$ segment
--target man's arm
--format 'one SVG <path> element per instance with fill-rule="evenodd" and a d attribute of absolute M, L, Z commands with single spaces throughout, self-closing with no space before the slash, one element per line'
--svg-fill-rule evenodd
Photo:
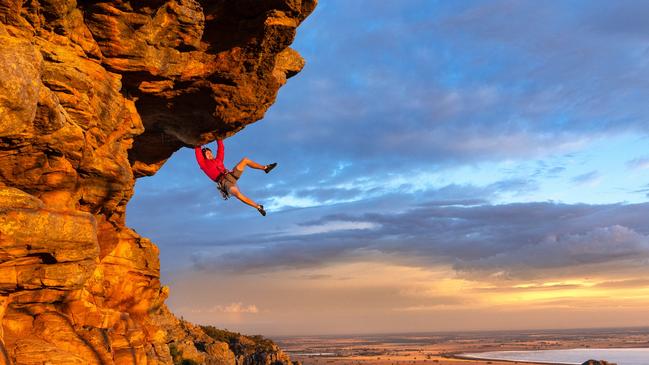
<path fill-rule="evenodd" d="M 205 163 L 205 159 L 202 151 L 202 147 L 200 146 L 194 147 L 196 159 L 199 165 L 199 166 L 203 167 Z"/>
<path fill-rule="evenodd" d="M 222 163 L 223 163 L 224 155 L 224 146 L 222 140 L 218 139 L 217 140 L 217 152 L 216 159 Z"/>

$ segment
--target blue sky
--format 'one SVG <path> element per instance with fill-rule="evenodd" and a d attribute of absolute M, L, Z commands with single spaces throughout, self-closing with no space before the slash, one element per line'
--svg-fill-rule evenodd
<path fill-rule="evenodd" d="M 649 226 L 645 217 L 649 208 L 649 102 L 649 5 L 635 1 L 399 1 L 323 0 L 299 29 L 294 46 L 306 60 L 306 68 L 284 86 L 264 119 L 226 140 L 225 164 L 232 167 L 244 155 L 261 163 L 279 162 L 278 168 L 268 175 L 250 169 L 240 179 L 240 189 L 269 208 L 267 218 L 234 200 L 221 201 L 213 184 L 197 167 L 191 149 L 179 150 L 155 176 L 139 179 L 127 213 L 127 224 L 160 246 L 163 280 L 171 286 L 170 307 L 191 320 L 247 331 L 277 334 L 425 330 L 452 309 L 460 318 L 445 329 L 496 329 L 548 326 L 550 313 L 564 313 L 557 326 L 632 325 L 638 309 L 649 304 L 649 297 L 627 297 L 627 303 L 641 303 L 615 312 L 620 321 L 606 324 L 599 314 L 588 312 L 588 301 L 617 307 L 594 288 L 643 291 L 649 258 Z M 469 313 L 500 313 L 520 303 L 514 299 L 498 306 L 502 298 L 523 298 L 536 320 L 522 321 L 461 321 Z M 346 300 L 321 318 L 323 298 L 348 298 L 351 289 L 368 295 Z M 322 300 L 288 304 L 273 296 L 307 292 Z M 478 305 L 457 293 L 454 285 L 464 285 L 485 298 Z M 405 281 L 431 285 L 441 294 L 437 299 L 412 288 Z M 183 294 L 199 281 L 210 294 L 197 299 Z M 357 312 L 378 300 L 385 304 L 371 318 Z M 535 287 L 555 295 L 522 296 L 516 291 Z M 405 283 L 377 289 L 376 282 L 398 277 Z M 262 284 L 276 289 L 261 297 L 254 295 Z M 484 294 L 487 287 L 500 295 Z M 566 285 L 577 288 L 566 294 Z"/>

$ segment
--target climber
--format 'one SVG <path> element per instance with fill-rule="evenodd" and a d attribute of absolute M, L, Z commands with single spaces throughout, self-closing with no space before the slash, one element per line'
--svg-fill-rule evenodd
<path fill-rule="evenodd" d="M 266 215 L 263 205 L 258 204 L 243 194 L 241 192 L 237 185 L 237 181 L 243 172 L 246 166 L 256 169 L 263 170 L 268 173 L 277 166 L 277 163 L 272 163 L 268 165 L 261 165 L 245 157 L 234 167 L 232 171 L 228 171 L 223 165 L 224 153 L 224 148 L 222 140 L 217 140 L 217 153 L 216 158 L 213 157 L 212 152 L 209 148 L 200 146 L 194 148 L 197 162 L 205 174 L 212 180 L 216 182 L 221 193 L 224 199 L 228 199 L 229 195 L 233 195 L 244 203 L 257 209 L 263 217 Z"/>

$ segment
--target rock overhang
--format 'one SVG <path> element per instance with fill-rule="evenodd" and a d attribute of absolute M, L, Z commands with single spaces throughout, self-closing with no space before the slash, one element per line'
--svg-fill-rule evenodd
<path fill-rule="evenodd" d="M 45 360 L 55 363 L 157 363 L 171 363 L 169 348 L 177 321 L 171 320 L 163 304 L 169 290 L 160 285 L 157 247 L 125 226 L 125 209 L 132 195 L 135 178 L 154 174 L 176 149 L 230 136 L 261 118 L 275 99 L 278 89 L 305 65 L 300 55 L 289 47 L 295 36 L 296 27 L 314 10 L 316 0 L 146 0 L 142 1 L 0 0 L 0 149 L 0 315 L 2 325 L 0 349 L 12 363 Z"/>

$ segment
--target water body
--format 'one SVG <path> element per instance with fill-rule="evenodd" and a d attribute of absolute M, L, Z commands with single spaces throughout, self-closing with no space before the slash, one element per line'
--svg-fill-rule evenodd
<path fill-rule="evenodd" d="M 621 365 L 649 365 L 649 348 L 637 348 L 631 349 L 625 348 L 623 349 L 576 349 L 554 350 L 524 351 L 500 351 L 477 353 L 463 354 L 462 356 L 467 357 L 494 360 L 502 360 L 521 361 L 536 362 L 552 364 L 581 364 L 589 359 L 600 360 L 604 360 Z"/>

